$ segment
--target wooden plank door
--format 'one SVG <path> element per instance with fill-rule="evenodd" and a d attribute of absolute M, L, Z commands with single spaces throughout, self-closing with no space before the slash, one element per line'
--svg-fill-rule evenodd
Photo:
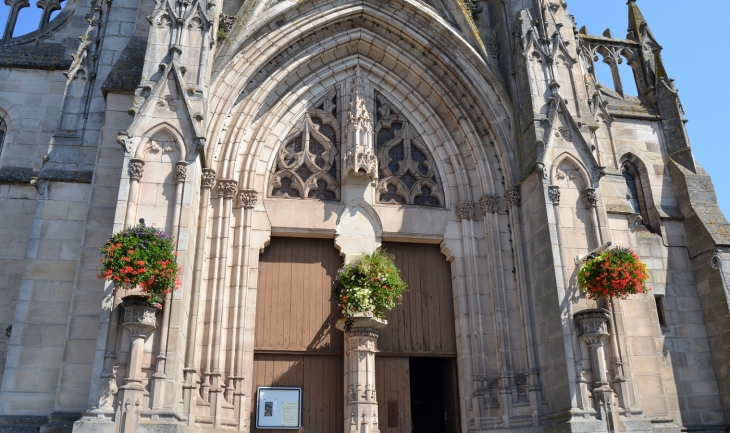
<path fill-rule="evenodd" d="M 450 266 L 441 252 L 438 245 L 390 242 L 384 242 L 383 247 L 389 253 L 395 255 L 395 262 L 408 286 L 400 305 L 385 314 L 388 324 L 380 333 L 378 344 L 379 351 L 387 355 L 456 357 L 456 340 L 454 314 L 454 302 Z"/>
<path fill-rule="evenodd" d="M 297 431 L 307 433 L 342 432 L 344 427 L 344 349 L 343 333 L 335 329 L 338 312 L 336 302 L 330 301 L 332 284 L 337 269 L 342 266 L 342 261 L 331 239 L 313 239 L 273 237 L 269 245 L 260 257 L 259 280 L 257 293 L 254 368 L 252 387 L 253 394 L 261 386 L 289 386 L 302 388 L 302 429 Z M 255 428 L 256 401 L 253 401 L 251 416 L 251 432 L 271 432 Z M 278 430 L 286 433 L 293 430 Z"/>
<path fill-rule="evenodd" d="M 411 411 L 409 357 L 376 356 L 376 385 L 378 404 L 378 414 L 379 430 L 383 433 L 411 433 Z"/>

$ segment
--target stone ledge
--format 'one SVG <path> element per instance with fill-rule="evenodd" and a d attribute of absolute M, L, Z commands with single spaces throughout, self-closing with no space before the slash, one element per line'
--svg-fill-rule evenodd
<path fill-rule="evenodd" d="M 0 49 L 0 67 L 37 69 L 54 70 L 65 70 L 69 69 L 72 63 L 71 57 L 66 54 L 66 47 L 61 44 L 40 44 L 31 49 L 27 46 L 7 46 Z"/>
<path fill-rule="evenodd" d="M 32 177 L 38 177 L 39 180 L 80 183 L 91 183 L 93 172 L 92 170 L 43 170 L 40 174 L 27 167 L 2 167 L 0 170 L 0 184 L 6 183 L 17 184 L 29 184 Z"/>

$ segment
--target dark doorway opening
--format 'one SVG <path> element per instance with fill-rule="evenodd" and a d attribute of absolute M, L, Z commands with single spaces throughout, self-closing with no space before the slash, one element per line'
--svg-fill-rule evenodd
<path fill-rule="evenodd" d="M 412 433 L 457 433 L 459 429 L 458 398 L 456 370 L 454 359 L 432 358 L 409 358 L 410 380 Z"/>

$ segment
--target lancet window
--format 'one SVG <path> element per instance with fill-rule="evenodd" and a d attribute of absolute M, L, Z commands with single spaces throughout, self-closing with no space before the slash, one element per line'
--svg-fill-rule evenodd
<path fill-rule="evenodd" d="M 5 123 L 1 117 L 0 120 L 0 155 L 2 155 L 3 146 L 5 137 L 6 136 L 7 128 Z"/>
<path fill-rule="evenodd" d="M 627 161 L 622 164 L 622 172 L 627 188 L 626 198 L 629 202 L 635 214 L 641 215 L 641 219 L 637 221 L 637 224 L 641 224 L 648 225 L 648 214 L 644 198 L 643 189 L 641 183 L 640 174 L 637 168 L 633 163 Z"/>
<path fill-rule="evenodd" d="M 341 95 L 341 90 L 346 86 L 338 85 L 310 109 L 294 133 L 287 137 L 278 153 L 269 184 L 269 196 L 287 198 L 306 198 L 324 200 L 339 200 L 343 164 L 354 163 L 348 159 L 357 153 L 356 148 L 346 152 L 348 146 L 347 127 L 340 127 L 353 118 L 370 117 L 375 125 L 362 130 L 355 128 L 360 133 L 369 129 L 372 139 L 366 140 L 364 145 L 371 148 L 377 159 L 376 199 L 379 203 L 436 207 L 443 207 L 445 202 L 443 189 L 433 156 L 413 124 L 380 93 L 371 91 L 369 86 L 363 85 L 359 86 L 361 105 L 348 104 L 350 97 Z M 372 115 L 366 116 L 368 110 Z"/>

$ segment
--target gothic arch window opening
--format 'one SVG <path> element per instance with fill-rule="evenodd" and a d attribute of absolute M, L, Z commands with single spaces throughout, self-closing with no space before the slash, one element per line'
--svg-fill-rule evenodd
<path fill-rule="evenodd" d="M 636 225 L 643 225 L 649 228 L 649 221 L 647 208 L 640 173 L 636 165 L 629 161 L 624 161 L 621 166 L 622 168 L 622 172 L 627 188 L 626 198 L 633 210 L 635 214 L 640 215 L 641 219 L 636 221 Z"/>
<path fill-rule="evenodd" d="M 596 81 L 619 94 L 622 97 L 636 97 L 640 94 L 636 73 L 634 69 L 636 57 L 632 51 L 628 49 L 611 46 L 607 46 L 599 45 L 593 49 L 593 74 Z"/>
<path fill-rule="evenodd" d="M 45 1 L 41 0 L 34 3 L 30 2 L 25 4 L 21 3 L 17 6 L 11 5 L 8 13 L 8 17 L 3 29 L 3 42 L 13 38 L 25 35 L 37 30 L 39 31 L 44 30 L 47 24 L 60 14 L 64 6 L 62 4 L 66 0 L 55 0 Z M 1 23 L 0 27 L 3 27 Z"/>
<path fill-rule="evenodd" d="M 0 119 L 0 157 L 2 154 L 4 141 L 7 134 L 7 127 L 3 119 L 1 117 Z"/>

